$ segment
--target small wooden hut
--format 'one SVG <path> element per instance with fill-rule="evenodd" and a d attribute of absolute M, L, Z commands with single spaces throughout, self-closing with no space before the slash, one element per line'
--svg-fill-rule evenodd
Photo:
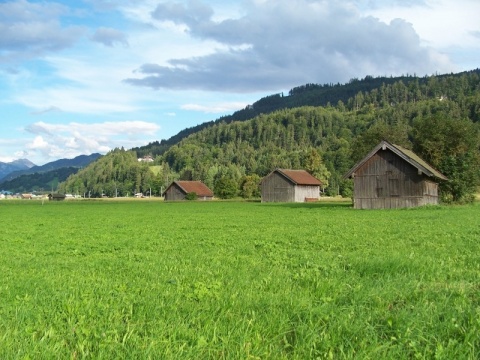
<path fill-rule="evenodd" d="M 51 201 L 61 201 L 65 200 L 66 197 L 65 194 L 55 193 L 51 193 L 49 194 L 48 195 L 48 199 Z"/>
<path fill-rule="evenodd" d="M 438 204 L 438 180 L 449 180 L 444 175 L 423 160 L 410 150 L 383 140 L 364 158 L 345 174 L 343 178 L 352 178 L 354 182 L 354 194 L 353 198 L 354 208 L 361 209 L 400 208 L 421 206 L 431 204 Z"/>
<path fill-rule="evenodd" d="M 300 170 L 276 169 L 262 179 L 261 186 L 261 198 L 262 202 L 302 202 L 314 200 L 319 200 L 321 182 L 306 171 Z"/>
<path fill-rule="evenodd" d="M 196 193 L 198 200 L 209 200 L 213 199 L 213 193 L 205 184 L 200 181 L 173 181 L 169 186 L 164 193 L 164 199 L 167 201 L 181 200 L 185 200 L 188 193 Z"/>

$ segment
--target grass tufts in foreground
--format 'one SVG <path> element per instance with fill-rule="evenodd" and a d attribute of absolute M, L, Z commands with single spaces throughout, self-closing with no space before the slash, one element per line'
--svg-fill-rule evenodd
<path fill-rule="evenodd" d="M 198 202 L 170 203 L 142 200 L 123 202 L 84 201 L 42 204 L 34 201 L 0 202 L 0 210 L 3 226 L 0 241 L 0 359 L 40 359 L 67 358 L 116 359 L 120 358 L 263 359 L 414 358 L 475 359 L 480 357 L 480 221 L 480 205 L 375 211 L 358 211 L 343 203 L 271 204 L 232 202 Z"/>

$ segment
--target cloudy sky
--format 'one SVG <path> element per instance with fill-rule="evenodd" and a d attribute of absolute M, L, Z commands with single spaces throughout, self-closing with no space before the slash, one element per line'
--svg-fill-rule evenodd
<path fill-rule="evenodd" d="M 24 157 L 38 165 L 62 158 L 72 158 L 81 154 L 104 153 L 116 147 L 129 148 L 168 138 L 183 129 L 230 114 L 263 97 L 307 83 L 342 83 L 367 76 L 416 74 L 420 76 L 469 70 L 480 67 L 480 0 L 171 0 L 0 0 L 0 161 L 7 162 Z"/>

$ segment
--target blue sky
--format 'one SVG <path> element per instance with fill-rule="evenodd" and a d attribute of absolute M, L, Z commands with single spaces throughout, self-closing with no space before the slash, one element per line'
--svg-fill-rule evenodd
<path fill-rule="evenodd" d="M 356 77 L 411 74 L 424 75 L 472 70 L 480 66 L 480 0 L 233 0 L 229 1 L 94 0 L 57 1 L 53 0 L 0 0 L 0 161 L 5 162 L 26 158 L 38 165 L 59 159 L 98 152 L 103 154 L 116 147 L 129 148 L 168 138 L 186 128 L 230 114 L 263 97 L 309 83 L 344 83 Z"/>

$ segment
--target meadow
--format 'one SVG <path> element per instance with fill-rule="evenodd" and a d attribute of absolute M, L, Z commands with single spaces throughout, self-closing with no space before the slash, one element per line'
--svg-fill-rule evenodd
<path fill-rule="evenodd" d="M 7 359 L 425 359 L 480 359 L 480 203 L 464 206 L 442 206 L 395 210 L 353 210 L 348 203 L 263 204 L 256 202 L 163 202 L 139 199 L 135 201 L 67 201 L 63 202 L 1 201 L 0 266 L 0 359 Z"/>

